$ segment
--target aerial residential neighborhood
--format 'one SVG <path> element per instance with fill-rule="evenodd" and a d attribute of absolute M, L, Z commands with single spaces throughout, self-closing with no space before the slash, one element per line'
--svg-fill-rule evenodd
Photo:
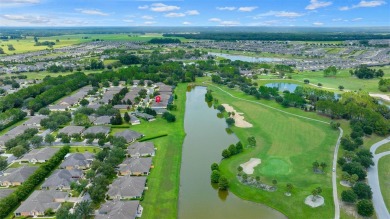
<path fill-rule="evenodd" d="M 66 0 L 0 0 L 0 219 L 40 218 L 45 219 L 238 219 L 267 218 L 274 219 L 390 219 L 390 2 L 386 0 L 351 0 L 347 1 L 313 0 L 232 1 L 150 0 Z"/>

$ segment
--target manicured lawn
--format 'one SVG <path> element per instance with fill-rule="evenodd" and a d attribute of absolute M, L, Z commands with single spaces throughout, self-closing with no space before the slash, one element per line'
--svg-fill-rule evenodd
<path fill-rule="evenodd" d="M 146 137 L 155 136 L 161 134 L 168 134 L 168 136 L 151 140 L 157 148 L 156 155 L 153 159 L 154 168 L 148 178 L 148 189 L 145 193 L 144 199 L 141 204 L 144 208 L 144 210 L 142 218 L 146 218 L 150 219 L 155 218 L 177 218 L 181 162 L 182 150 L 182 146 L 185 135 L 184 130 L 184 115 L 187 84 L 179 84 L 175 90 L 178 97 L 178 99 L 174 101 L 178 109 L 172 113 L 176 115 L 176 122 L 172 123 L 167 123 L 167 121 L 159 117 L 155 121 L 149 122 L 142 122 L 142 124 L 130 127 L 131 130 L 137 131 L 143 133 Z"/>
<path fill-rule="evenodd" d="M 101 148 L 94 146 L 71 146 L 70 149 L 69 153 L 82 153 L 87 151 L 91 153 L 97 153 L 102 150 Z"/>
<path fill-rule="evenodd" d="M 292 79 L 304 82 L 302 81 L 305 79 L 309 79 L 310 83 L 317 85 L 318 83 L 322 83 L 322 87 L 329 87 L 338 90 L 338 85 L 342 85 L 348 90 L 356 91 L 360 89 L 366 91 L 370 92 L 381 93 L 378 88 L 379 79 L 359 79 L 355 77 L 351 77 L 350 73 L 348 68 L 344 70 L 340 70 L 336 77 L 323 77 L 323 71 L 313 72 L 309 71 L 296 73 L 292 74 Z M 384 66 L 386 67 L 374 68 L 377 69 L 382 69 L 385 74 L 384 78 L 390 78 L 390 66 Z"/>
<path fill-rule="evenodd" d="M 222 161 L 220 168 L 223 174 L 229 178 L 230 184 L 230 190 L 243 199 L 263 203 L 283 213 L 290 218 L 332 218 L 334 214 L 331 179 L 331 170 L 333 150 L 339 133 L 331 129 L 328 124 L 308 120 L 289 115 L 252 103 L 235 99 L 210 85 L 209 89 L 213 90 L 213 96 L 218 99 L 220 103 L 227 103 L 234 107 L 238 112 L 243 112 L 246 120 L 253 124 L 253 128 L 242 128 L 232 127 L 233 131 L 246 146 L 247 138 L 254 135 L 257 141 L 257 146 L 231 158 Z M 242 185 L 235 177 L 239 165 L 249 160 L 251 158 L 259 158 L 263 161 L 255 170 L 254 175 L 259 175 L 262 181 L 270 185 L 274 178 L 278 181 L 278 190 L 274 192 L 268 192 Z M 314 209 L 304 204 L 304 200 L 316 187 L 321 187 L 323 191 L 322 195 L 325 199 L 325 206 Z M 320 116 L 314 113 L 309 113 L 293 108 L 284 108 L 272 101 L 259 100 L 258 102 L 292 113 L 329 122 L 328 118 Z M 325 174 L 314 174 L 312 170 L 312 163 L 315 161 L 324 162 L 329 166 L 325 169 Z M 255 101 L 253 97 L 245 95 L 241 92 L 222 87 L 236 96 Z M 286 183 L 292 183 L 295 188 L 291 197 L 285 197 Z"/>
<path fill-rule="evenodd" d="M 379 161 L 378 167 L 379 175 L 379 179 L 381 191 L 386 205 L 388 210 L 390 211 L 390 170 L 390 155 L 389 155 L 382 157 Z"/>
<path fill-rule="evenodd" d="M 385 144 L 379 147 L 375 152 L 375 154 L 378 154 L 383 152 L 390 151 L 390 143 L 386 143 L 388 144 Z"/>
<path fill-rule="evenodd" d="M 24 163 L 20 164 L 19 162 L 16 162 L 14 163 L 8 167 L 11 168 L 18 168 L 24 166 L 40 166 L 40 165 L 39 163 L 35 164 L 31 163 Z"/>

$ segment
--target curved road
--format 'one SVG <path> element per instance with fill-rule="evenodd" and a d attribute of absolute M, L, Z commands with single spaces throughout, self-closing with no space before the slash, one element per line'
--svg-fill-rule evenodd
<path fill-rule="evenodd" d="M 332 178 L 333 196 L 335 208 L 335 214 L 334 218 L 337 219 L 341 218 L 340 217 L 340 208 L 337 190 L 337 176 L 336 172 L 337 168 L 337 164 L 338 152 L 340 144 L 341 139 L 343 135 L 343 129 L 340 127 L 339 126 L 340 133 L 335 147 L 333 160 L 332 171 Z"/>
<path fill-rule="evenodd" d="M 336 172 L 337 166 L 337 160 L 339 147 L 341 138 L 343 135 L 343 129 L 339 128 L 340 132 L 339 137 L 336 144 L 334 152 L 333 162 L 332 167 L 335 171 L 332 172 L 332 178 L 333 196 L 335 208 L 335 219 L 339 219 L 340 217 L 340 208 L 337 191 L 337 176 Z M 202 83 L 207 84 L 216 88 L 227 94 L 233 98 L 260 105 L 283 113 L 301 118 L 318 122 L 327 124 L 331 124 L 330 123 L 323 121 L 291 113 L 275 108 L 259 102 L 249 100 L 242 98 L 237 97 L 219 87 L 209 83 L 204 82 Z"/>
<path fill-rule="evenodd" d="M 390 216 L 389 212 L 386 207 L 380 188 L 378 172 L 378 162 L 381 157 L 388 155 L 390 155 L 390 151 L 380 153 L 375 155 L 375 153 L 376 149 L 385 144 L 390 142 L 390 137 L 378 142 L 371 146 L 370 151 L 373 155 L 374 166 L 371 166 L 368 170 L 367 179 L 368 177 L 368 182 L 372 190 L 373 194 L 373 203 L 378 219 L 385 219 L 390 218 Z"/>

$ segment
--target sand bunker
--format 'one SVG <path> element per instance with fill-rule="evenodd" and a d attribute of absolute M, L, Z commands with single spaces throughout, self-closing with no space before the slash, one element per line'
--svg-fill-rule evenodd
<path fill-rule="evenodd" d="M 390 97 L 389 96 L 384 94 L 379 94 L 372 93 L 368 94 L 372 97 L 375 97 L 380 98 L 387 101 L 390 101 Z"/>
<path fill-rule="evenodd" d="M 257 165 L 261 164 L 261 159 L 257 158 L 251 158 L 249 161 L 240 165 L 243 169 L 243 173 L 244 172 L 247 174 L 253 174 L 254 170 L 254 169 Z"/>
<path fill-rule="evenodd" d="M 249 128 L 253 126 L 252 124 L 244 120 L 244 115 L 243 117 L 242 113 L 238 113 L 233 107 L 227 104 L 222 104 L 227 112 L 234 112 L 234 116 L 230 116 L 235 119 L 235 125 L 236 127 L 245 128 Z"/>
<path fill-rule="evenodd" d="M 313 195 L 309 195 L 305 200 L 305 204 L 310 206 L 310 207 L 314 208 L 324 205 L 324 198 L 321 196 L 317 196 L 313 202 Z"/>

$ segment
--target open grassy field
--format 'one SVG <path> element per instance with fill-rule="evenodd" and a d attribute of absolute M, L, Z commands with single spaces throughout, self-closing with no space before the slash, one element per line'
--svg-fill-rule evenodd
<path fill-rule="evenodd" d="M 390 156 L 389 155 L 382 157 L 379 161 L 378 166 L 380 187 L 387 209 L 390 211 L 390 172 Z"/>
<path fill-rule="evenodd" d="M 375 154 L 378 154 L 383 152 L 390 151 L 390 143 L 386 143 L 388 144 L 385 144 L 378 148 L 375 152 Z"/>
<path fill-rule="evenodd" d="M 351 76 L 348 69 L 343 69 L 345 70 L 340 70 L 336 77 L 323 77 L 323 71 L 314 72 L 308 71 L 302 72 L 298 72 L 291 74 L 292 79 L 280 79 L 273 75 L 264 75 L 260 76 L 256 81 L 260 85 L 273 82 L 299 83 L 300 85 L 304 85 L 303 82 L 306 78 L 309 80 L 311 85 L 305 85 L 310 86 L 316 85 L 321 82 L 322 86 L 321 90 L 322 89 L 333 91 L 337 93 L 343 93 L 338 88 L 339 85 L 343 85 L 346 90 L 350 90 L 355 91 L 360 89 L 366 91 L 376 93 L 385 93 L 378 90 L 378 83 L 380 79 L 360 79 Z M 390 66 L 389 66 L 375 68 L 377 69 L 381 69 L 385 72 L 384 78 L 390 78 Z"/>
<path fill-rule="evenodd" d="M 163 37 L 162 34 L 153 33 L 149 33 L 144 35 L 126 34 L 83 34 L 65 35 L 46 37 L 40 37 L 39 40 L 41 42 L 48 41 L 57 43 L 52 48 L 58 48 L 91 41 L 94 39 L 98 39 L 108 41 L 139 41 L 144 42 L 148 41 L 153 38 L 159 37 Z M 27 39 L 0 40 L 0 45 L 3 49 L 6 54 L 17 54 L 35 51 L 44 50 L 48 48 L 47 46 L 34 46 L 35 42 L 34 37 L 30 36 L 25 38 Z M 7 45 L 12 44 L 15 49 L 14 51 L 9 51 Z M 183 42 L 189 41 L 183 38 L 175 37 L 179 39 Z M 59 42 L 55 42 L 58 38 Z"/>
<path fill-rule="evenodd" d="M 332 218 L 334 214 L 331 179 L 331 164 L 334 147 L 339 133 L 331 129 L 329 125 L 323 123 L 302 119 L 273 110 L 253 103 L 235 99 L 210 85 L 209 89 L 213 90 L 213 96 L 218 99 L 220 103 L 227 103 L 234 107 L 238 112 L 243 112 L 247 121 L 253 124 L 252 128 L 245 129 L 234 127 L 232 129 L 242 142 L 247 146 L 247 138 L 254 135 L 257 141 L 257 146 L 231 158 L 223 160 L 220 167 L 223 174 L 227 176 L 230 182 L 230 190 L 243 199 L 263 203 L 280 211 L 290 218 Z M 255 170 L 254 175 L 259 175 L 263 182 L 270 184 L 273 179 L 278 180 L 278 190 L 274 192 L 268 192 L 242 185 L 235 177 L 239 165 L 249 160 L 251 158 L 259 158 L 263 161 Z M 321 187 L 323 191 L 322 195 L 325 199 L 325 206 L 314 209 L 304 204 L 304 199 L 317 187 Z M 286 109 L 274 104 L 274 101 L 259 100 L 259 102 L 284 110 L 291 113 L 295 113 L 324 121 L 329 121 L 329 119 L 319 116 L 314 113 L 306 113 L 300 110 L 291 108 Z M 315 161 L 324 162 L 328 165 L 324 174 L 314 174 L 312 170 L 312 163 Z M 242 94 L 242 92 L 221 87 L 236 96 L 257 102 L 253 97 Z M 295 188 L 291 197 L 285 197 L 286 183 L 292 183 Z"/>
<path fill-rule="evenodd" d="M 338 86 L 342 85 L 345 89 L 355 91 L 360 89 L 365 91 L 377 93 L 381 93 L 378 88 L 379 79 L 359 79 L 355 77 L 351 77 L 350 73 L 348 68 L 344 70 L 340 70 L 336 77 L 323 77 L 323 71 L 314 72 L 308 71 L 304 72 L 300 72 L 292 75 L 292 79 L 304 82 L 302 81 L 305 79 L 309 79 L 311 83 L 317 85 L 318 83 L 322 83 L 322 86 L 332 88 L 338 91 Z M 384 78 L 390 78 L 390 66 L 386 66 L 384 67 L 380 67 L 375 69 L 382 69 L 385 74 Z"/>
<path fill-rule="evenodd" d="M 131 126 L 132 130 L 140 132 L 144 134 L 146 138 L 163 134 L 168 134 L 168 136 L 151 140 L 157 148 L 156 155 L 153 159 L 154 168 L 148 178 L 148 189 L 145 193 L 144 199 L 141 204 L 144 208 L 144 210 L 142 218 L 146 218 L 151 219 L 156 218 L 177 218 L 180 175 L 180 171 L 182 150 L 182 146 L 185 135 L 184 130 L 184 115 L 187 84 L 179 84 L 174 92 L 178 95 L 178 99 L 174 101 L 177 106 L 177 111 L 171 112 L 176 115 L 176 122 L 172 123 L 167 123 L 167 121 L 159 117 L 155 121 L 149 122 L 142 122 L 142 125 Z"/>

